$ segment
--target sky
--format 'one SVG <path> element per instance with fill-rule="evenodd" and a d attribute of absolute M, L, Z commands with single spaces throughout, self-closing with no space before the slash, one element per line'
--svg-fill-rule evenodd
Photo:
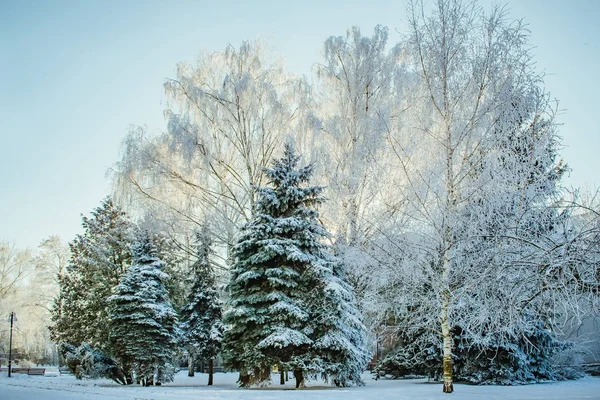
<path fill-rule="evenodd" d="M 177 62 L 194 62 L 202 49 L 210 52 L 224 49 L 228 43 L 238 47 L 243 40 L 260 37 L 285 59 L 288 71 L 301 75 L 310 73 L 311 65 L 321 60 L 322 43 L 331 35 L 340 36 L 351 26 L 358 25 L 365 36 L 371 34 L 375 25 L 381 24 L 390 28 L 390 43 L 396 43 L 406 30 L 406 2 L 401 0 L 340 1 L 306 0 L 299 2 L 277 1 L 170 1 L 102 0 L 58 1 L 0 0 L 0 241 L 8 240 L 20 247 L 36 248 L 49 235 L 59 235 L 66 242 L 82 231 L 81 214 L 88 215 L 111 191 L 106 172 L 119 158 L 121 142 L 131 126 L 146 126 L 154 132 L 166 129 L 163 112 L 166 107 L 162 82 L 175 76 Z M 592 0 L 506 0 L 494 4 L 506 4 L 511 19 L 523 19 L 531 30 L 530 43 L 539 70 L 546 73 L 545 88 L 560 101 L 558 120 L 564 148 L 560 154 L 573 170 L 564 181 L 566 185 L 592 190 L 600 185 L 600 125 L 596 116 L 600 109 L 600 3 Z M 481 0 L 480 4 L 489 11 L 492 1 Z"/>

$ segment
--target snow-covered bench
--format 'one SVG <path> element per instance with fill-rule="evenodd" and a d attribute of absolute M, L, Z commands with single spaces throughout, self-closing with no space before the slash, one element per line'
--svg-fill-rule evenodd
<path fill-rule="evenodd" d="M 49 377 L 56 377 L 60 376 L 60 372 L 58 367 L 52 367 L 50 368 L 46 368 L 44 375 L 44 376 Z"/>
<path fill-rule="evenodd" d="M 44 375 L 45 373 L 45 368 L 30 368 L 27 370 L 27 374 L 30 375 Z"/>

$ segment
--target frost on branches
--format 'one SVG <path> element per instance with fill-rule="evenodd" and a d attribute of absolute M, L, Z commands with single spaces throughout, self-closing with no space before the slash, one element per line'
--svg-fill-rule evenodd
<path fill-rule="evenodd" d="M 182 343 L 187 350 L 189 359 L 189 376 L 194 376 L 195 361 L 202 359 L 208 360 L 209 370 L 208 386 L 213 384 L 213 363 L 220 351 L 224 327 L 221 320 L 222 314 L 222 303 L 217 292 L 215 277 L 209 260 L 211 241 L 210 232 L 205 228 L 197 234 L 197 260 L 191 267 L 193 275 L 191 289 L 186 303 L 180 311 L 180 327 Z"/>
<path fill-rule="evenodd" d="M 108 356 L 100 350 L 93 348 L 88 344 L 84 342 L 78 347 L 62 342 L 59 346 L 64 358 L 66 365 L 70 369 L 77 379 L 90 379 L 107 378 L 124 385 L 131 384 L 131 377 L 126 376 L 121 366 L 116 363 L 115 360 Z"/>
<path fill-rule="evenodd" d="M 399 104 L 406 104 L 390 139 L 400 174 L 395 179 L 402 197 L 396 200 L 395 220 L 382 229 L 378 246 L 382 262 L 378 304 L 391 304 L 379 315 L 384 325 L 395 326 L 398 349 L 391 357 L 400 360 L 398 367 L 409 369 L 418 359 L 423 367 L 437 358 L 443 376 L 444 392 L 453 392 L 454 374 L 480 382 L 519 382 L 557 376 L 545 370 L 551 355 L 563 346 L 556 340 L 555 323 L 560 318 L 557 292 L 550 294 L 544 288 L 545 264 L 557 261 L 548 259 L 544 246 L 556 239 L 561 216 L 551 205 L 557 193 L 556 185 L 566 167 L 556 158 L 557 138 L 553 104 L 542 88 L 542 78 L 533 68 L 525 30 L 520 21 L 509 22 L 504 11 L 497 7 L 488 15 L 474 4 L 439 0 L 427 14 L 422 1 L 412 1 L 409 7 L 411 35 L 406 44 L 407 75 Z"/>
<path fill-rule="evenodd" d="M 303 87 L 300 81 L 285 71 L 282 62 L 275 57 L 258 41 L 244 41 L 238 49 L 229 44 L 224 50 L 200 55 L 197 64 L 181 63 L 177 65 L 177 76 L 164 84 L 168 105 L 165 115 L 168 121 L 167 131 L 155 137 L 141 128 L 133 129 L 124 142 L 123 157 L 114 170 L 114 182 L 116 191 L 140 207 L 156 210 L 155 217 L 166 222 L 172 236 L 183 245 L 187 240 L 179 235 L 200 227 L 208 217 L 220 228 L 213 232 L 215 243 L 232 246 L 241 225 L 254 219 L 256 187 L 264 184 L 263 168 L 272 162 L 275 149 L 280 146 L 287 132 L 294 131 L 301 120 Z"/>
<path fill-rule="evenodd" d="M 169 299 L 165 285 L 169 277 L 164 271 L 164 262 L 157 257 L 157 250 L 147 232 L 141 232 L 132 248 L 133 264 L 122 277 L 112 296 L 107 300 L 110 319 L 110 338 L 114 354 L 126 364 L 130 364 L 138 382 L 144 385 L 158 384 L 172 381 L 174 370 L 172 363 L 177 343 L 175 328 L 177 317 Z"/>
<path fill-rule="evenodd" d="M 312 172 L 312 165 L 297 169 L 299 157 L 295 155 L 292 145 L 285 146 L 284 157 L 274 163 L 273 168 L 265 171 L 272 187 L 259 187 L 256 219 L 245 226 L 234 250 L 235 262 L 231 271 L 228 307 L 223 320 L 228 326 L 224 340 L 224 360 L 229 367 L 241 371 L 239 383 L 243 386 L 268 383 L 272 366 L 276 365 L 284 369 L 293 369 L 297 387 L 304 386 L 304 376 L 320 374 L 339 385 L 360 383 L 359 375 L 366 365 L 367 358 L 364 343 L 365 331 L 353 302 L 354 298 L 351 289 L 335 271 L 335 261 L 321 241 L 329 235 L 319 222 L 315 207 L 324 201 L 320 196 L 323 188 L 307 186 Z"/>
<path fill-rule="evenodd" d="M 598 309 L 599 209 L 561 199 L 560 180 L 567 168 L 558 155 L 561 146 L 555 119 L 556 103 L 544 89 L 543 74 L 537 72 L 523 21 L 510 19 L 502 6 L 485 13 L 476 3 L 458 0 L 412 1 L 408 5 L 409 32 L 399 44 L 388 45 L 388 29 L 378 26 L 371 37 L 362 36 L 359 28 L 351 28 L 345 36 L 327 38 L 314 85 L 285 73 L 279 62 L 270 62 L 259 43 L 244 42 L 240 48 L 202 55 L 197 65 L 179 64 L 177 77 L 164 85 L 170 101 L 167 132 L 151 138 L 140 129 L 129 134 L 115 180 L 116 190 L 131 199 L 135 212 L 150 213 L 182 249 L 189 247 L 191 231 L 209 220 L 214 226 L 214 245 L 227 255 L 224 267 L 232 266 L 223 356 L 230 368 L 240 369 L 243 386 L 268 381 L 270 368 L 295 369 L 297 378 L 321 374 L 338 385 L 359 383 L 358 374 L 365 362 L 364 329 L 354 304 L 359 303 L 373 334 L 389 351 L 378 371 L 394 375 L 423 374 L 444 378 L 444 391 L 452 392 L 454 378 L 479 383 L 515 383 L 562 378 L 563 372 L 552 368 L 552 357 L 567 346 L 560 337 Z M 321 188 L 306 187 L 312 168 L 297 169 L 291 147 L 267 174 L 262 173 L 290 131 L 299 147 L 322 167 L 314 173 L 318 183 L 329 188 L 327 204 L 320 199 Z M 62 294 L 69 304 L 79 304 L 79 294 L 91 284 L 68 277 Z M 322 242 L 328 236 L 320 221 L 334 234 L 334 259 Z M 64 308 L 65 322 L 72 310 Z M 84 336 L 71 343 L 79 346 Z"/>

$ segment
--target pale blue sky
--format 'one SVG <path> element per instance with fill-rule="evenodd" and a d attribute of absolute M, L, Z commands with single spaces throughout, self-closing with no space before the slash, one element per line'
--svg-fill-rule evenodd
<path fill-rule="evenodd" d="M 194 61 L 200 49 L 221 50 L 229 43 L 238 46 L 242 40 L 263 37 L 287 60 L 288 70 L 299 74 L 308 73 L 312 64 L 318 61 L 323 42 L 329 35 L 343 35 L 348 26 L 357 25 L 369 36 L 377 23 L 390 27 L 392 44 L 399 38 L 395 30 L 405 32 L 405 1 L 219 1 L 28 1 L 0 0 L 0 216 L 0 240 L 11 240 L 21 247 L 35 247 L 46 237 L 56 233 L 69 242 L 80 230 L 80 213 L 89 214 L 109 192 L 109 183 L 105 178 L 106 170 L 118 159 L 120 144 L 130 125 L 147 125 L 152 131 L 164 128 L 162 113 L 164 106 L 162 84 L 166 77 L 174 77 L 176 62 Z M 563 143 L 566 147 L 561 154 L 574 170 L 565 182 L 570 185 L 595 187 L 600 184 L 597 174 L 600 170 L 600 126 L 597 115 L 600 111 L 600 0 L 506 0 L 512 18 L 524 18 L 532 31 L 530 40 L 540 69 L 547 71 L 546 88 L 560 100 Z M 482 5 L 489 9 L 491 1 L 482 1 Z"/>

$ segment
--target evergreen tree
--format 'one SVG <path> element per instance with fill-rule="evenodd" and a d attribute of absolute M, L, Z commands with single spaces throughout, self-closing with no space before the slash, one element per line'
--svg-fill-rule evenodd
<path fill-rule="evenodd" d="M 92 218 L 82 217 L 82 224 L 85 231 L 83 235 L 79 235 L 70 243 L 71 257 L 66 273 L 59 277 L 60 292 L 54 302 L 52 313 L 53 324 L 50 328 L 52 339 L 57 343 L 66 343 L 76 347 L 86 342 L 92 347 L 107 353 L 109 349 L 109 328 L 106 301 L 111 294 L 113 287 L 117 285 L 120 277 L 130 265 L 131 256 L 130 247 L 132 225 L 127 219 L 124 212 L 114 205 L 112 199 L 107 198 L 92 213 Z"/>
<path fill-rule="evenodd" d="M 181 321 L 180 328 L 182 335 L 182 341 L 188 351 L 189 361 L 189 376 L 194 376 L 194 364 L 197 359 L 207 359 L 209 364 L 209 377 L 208 386 L 213 384 L 213 366 L 214 360 L 220 351 L 223 333 L 222 312 L 222 305 L 216 287 L 215 277 L 209 260 L 211 241 L 209 232 L 205 229 L 197 235 L 197 260 L 192 267 L 193 276 L 191 289 L 187 299 L 187 303 L 182 307 L 180 314 Z"/>
<path fill-rule="evenodd" d="M 139 383 L 146 385 L 172 381 L 174 371 L 171 363 L 177 343 L 176 334 L 176 314 L 170 302 L 166 287 L 168 276 L 164 271 L 165 264 L 157 255 L 157 250 L 147 232 L 142 232 L 132 248 L 133 264 L 121 278 L 119 284 L 115 289 L 115 294 L 108 298 L 108 307 L 110 319 L 110 339 L 114 354 L 125 363 L 131 363 Z"/>
<path fill-rule="evenodd" d="M 77 379 L 81 379 L 85 378 L 90 379 L 107 378 L 124 385 L 132 383 L 131 376 L 126 376 L 121 365 L 117 364 L 114 359 L 108 356 L 102 351 L 93 348 L 88 344 L 84 342 L 78 347 L 73 346 L 64 342 L 60 344 L 60 351 L 64 355 L 65 362 L 68 367 L 73 373 Z"/>
<path fill-rule="evenodd" d="M 318 214 L 314 207 L 323 202 L 322 187 L 307 186 L 312 172 L 312 165 L 297 169 L 298 159 L 291 145 L 286 145 L 283 158 L 274 162 L 273 168 L 265 171 L 271 187 L 257 187 L 258 197 L 256 219 L 245 226 L 234 250 L 235 262 L 231 271 L 229 309 L 225 314 L 224 321 L 229 326 L 224 339 L 224 359 L 229 368 L 241 370 L 240 381 L 241 386 L 266 383 L 270 378 L 270 367 L 276 364 L 294 369 L 297 387 L 303 386 L 305 374 L 323 373 L 347 383 L 355 378 L 354 367 L 349 375 L 340 367 L 351 358 L 347 352 L 361 351 L 349 343 L 360 345 L 358 340 L 349 340 L 342 328 L 362 326 L 357 315 L 353 315 L 351 290 L 334 272 L 334 259 L 320 241 L 329 235 L 318 220 Z M 350 336 L 358 331 L 352 330 Z"/>
<path fill-rule="evenodd" d="M 454 341 L 454 364 L 456 380 L 477 384 L 492 384 L 509 385 L 531 383 L 542 381 L 571 379 L 579 375 L 569 368 L 557 367 L 551 363 L 552 356 L 570 347 L 569 343 L 558 340 L 553 332 L 545 327 L 542 319 L 538 317 L 526 317 L 533 321 L 533 325 L 520 337 L 504 343 L 491 343 L 484 346 L 478 343 L 480 339 L 470 335 L 458 326 L 452 330 Z M 413 333 L 399 332 L 397 346 L 380 361 L 373 370 L 376 377 L 391 376 L 395 378 L 418 375 L 426 375 L 434 379 L 440 379 L 442 372 L 442 356 L 441 343 L 432 339 L 425 331 Z"/>
<path fill-rule="evenodd" d="M 180 310 L 187 300 L 187 296 L 189 289 L 189 278 L 191 274 L 192 255 L 187 250 L 187 246 L 182 246 L 174 237 L 171 232 L 172 227 L 162 222 L 159 217 L 154 213 L 148 211 L 136 224 L 138 228 L 149 232 L 152 242 L 157 247 L 157 255 L 165 264 L 164 272 L 169 275 L 169 279 L 167 283 L 167 288 L 172 305 L 176 310 Z"/>
<path fill-rule="evenodd" d="M 331 264 L 334 268 L 325 270 L 322 279 L 324 283 L 323 292 L 323 301 L 314 304 L 311 320 L 314 325 L 315 339 L 312 357 L 319 360 L 321 375 L 324 380 L 330 380 L 337 386 L 364 385 L 360 375 L 364 371 L 371 356 L 366 349 L 366 341 L 367 331 L 361 320 L 361 315 L 356 306 L 356 300 L 352 288 L 345 279 L 343 265 L 332 260 Z"/>

